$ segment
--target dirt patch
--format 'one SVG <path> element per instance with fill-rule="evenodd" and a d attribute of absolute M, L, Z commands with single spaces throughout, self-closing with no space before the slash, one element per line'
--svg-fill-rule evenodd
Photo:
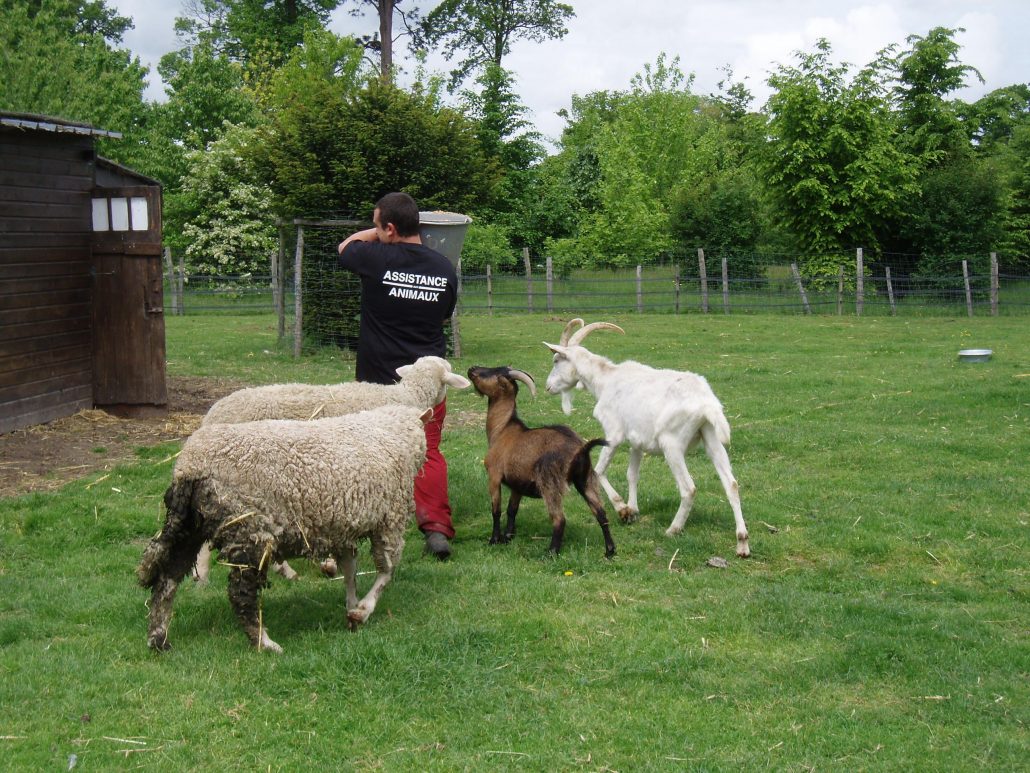
<path fill-rule="evenodd" d="M 99 410 L 82 411 L 75 415 L 0 436 L 0 497 L 8 497 L 35 491 L 51 490 L 71 481 L 134 460 L 136 448 L 185 439 L 198 427 L 202 417 L 216 400 L 245 385 L 239 382 L 217 379 L 169 377 L 167 382 L 169 403 L 167 415 L 129 419 L 116 417 Z"/>

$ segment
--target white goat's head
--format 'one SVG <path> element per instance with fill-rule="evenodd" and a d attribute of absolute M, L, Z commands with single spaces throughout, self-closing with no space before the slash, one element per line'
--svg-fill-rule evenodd
<path fill-rule="evenodd" d="M 569 415 L 572 411 L 572 389 L 583 388 L 574 359 L 577 350 L 586 351 L 580 345 L 584 338 L 596 329 L 612 329 L 624 334 L 624 329 L 614 324 L 606 322 L 595 322 L 584 326 L 584 321 L 580 318 L 574 318 L 567 323 L 558 345 L 543 342 L 554 354 L 552 369 L 546 380 L 546 388 L 549 393 L 561 395 L 563 413 Z"/>
<path fill-rule="evenodd" d="M 424 356 L 419 358 L 412 364 L 400 366 L 396 370 L 402 381 L 409 379 L 416 378 L 419 374 L 426 373 L 437 379 L 440 385 L 435 404 L 442 402 L 446 396 L 447 387 L 462 389 L 469 387 L 472 383 L 463 376 L 453 372 L 451 365 L 446 359 L 434 356 Z"/>

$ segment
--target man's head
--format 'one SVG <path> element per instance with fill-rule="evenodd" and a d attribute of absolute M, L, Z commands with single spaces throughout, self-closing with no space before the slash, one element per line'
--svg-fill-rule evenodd
<path fill-rule="evenodd" d="M 381 241 L 392 241 L 405 239 L 419 236 L 419 211 L 418 206 L 414 199 L 408 194 L 399 192 L 393 192 L 385 195 L 376 203 L 373 219 Z"/>

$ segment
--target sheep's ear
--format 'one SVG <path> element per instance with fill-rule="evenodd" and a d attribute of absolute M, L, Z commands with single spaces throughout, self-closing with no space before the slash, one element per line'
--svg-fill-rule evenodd
<path fill-rule="evenodd" d="M 451 372 L 446 374 L 443 381 L 449 387 L 456 389 L 464 389 L 471 386 L 471 381 L 459 374 Z"/>
<path fill-rule="evenodd" d="M 428 424 L 432 420 L 434 411 L 430 408 L 424 411 L 419 417 L 423 425 Z"/>
<path fill-rule="evenodd" d="M 402 378 L 409 374 L 414 366 L 410 364 L 407 365 L 403 365 L 396 368 L 396 373 Z"/>

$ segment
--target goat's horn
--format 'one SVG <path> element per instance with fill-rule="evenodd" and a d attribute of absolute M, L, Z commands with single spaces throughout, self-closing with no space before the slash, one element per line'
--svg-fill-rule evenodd
<path fill-rule="evenodd" d="M 533 379 L 529 374 L 523 371 L 515 369 L 509 369 L 509 374 L 513 379 L 524 382 L 528 386 L 533 397 L 535 397 L 536 393 L 535 381 Z"/>
<path fill-rule="evenodd" d="M 561 335 L 560 341 L 560 345 L 564 346 L 568 345 L 569 339 L 575 329 L 580 328 L 585 324 L 583 319 L 579 318 L 572 318 L 567 324 Z"/>
<path fill-rule="evenodd" d="M 569 340 L 567 346 L 578 346 L 590 332 L 600 329 L 612 329 L 624 334 L 625 332 L 622 328 L 612 323 L 604 322 L 595 322 L 587 325 L 574 333 Z"/>

